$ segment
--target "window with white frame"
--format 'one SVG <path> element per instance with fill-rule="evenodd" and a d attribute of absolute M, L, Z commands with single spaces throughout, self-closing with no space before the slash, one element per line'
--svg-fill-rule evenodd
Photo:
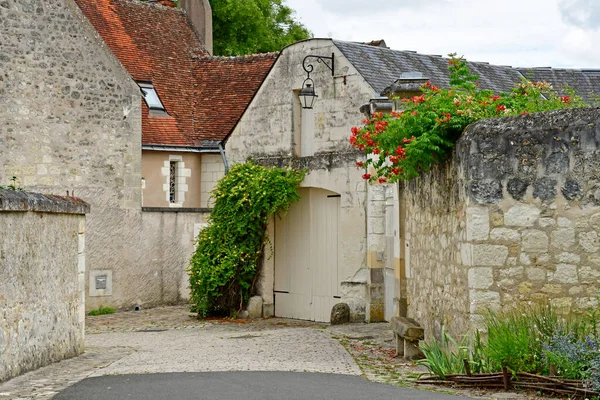
<path fill-rule="evenodd" d="M 144 100 L 148 107 L 151 111 L 166 112 L 165 108 L 163 104 L 160 99 L 158 94 L 152 83 L 146 82 L 137 82 L 143 94 Z"/>
<path fill-rule="evenodd" d="M 187 179 L 191 177 L 191 169 L 185 167 L 185 163 L 181 155 L 170 155 L 167 161 L 166 159 L 162 168 L 162 174 L 165 179 L 163 187 L 169 207 L 183 207 L 188 190 Z"/>

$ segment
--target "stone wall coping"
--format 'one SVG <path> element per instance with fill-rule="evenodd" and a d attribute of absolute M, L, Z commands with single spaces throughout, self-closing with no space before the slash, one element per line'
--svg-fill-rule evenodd
<path fill-rule="evenodd" d="M 46 213 L 69 214 L 75 214 L 84 215 L 90 213 L 90 205 L 84 201 L 78 198 L 36 193 L 16 190 L 0 189 L 0 212 L 25 212 L 29 211 Z"/>
<path fill-rule="evenodd" d="M 491 118 L 478 121 L 467 127 L 461 137 L 457 142 L 457 149 L 463 144 L 469 146 L 469 140 L 478 139 L 484 139 L 490 137 L 497 137 L 498 132 L 507 134 L 515 132 L 522 132 L 526 131 L 535 134 L 544 138 L 548 138 L 547 131 L 553 128 L 560 131 L 566 130 L 570 127 L 577 126 L 595 124 L 600 122 L 600 107 L 585 107 L 583 108 L 578 108 L 535 113 L 523 115 L 498 118 Z"/>

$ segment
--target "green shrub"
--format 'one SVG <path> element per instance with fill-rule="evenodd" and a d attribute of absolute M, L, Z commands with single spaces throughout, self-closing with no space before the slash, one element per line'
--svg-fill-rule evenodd
<path fill-rule="evenodd" d="M 88 313 L 89 316 L 94 316 L 103 315 L 112 314 L 116 312 L 114 308 L 100 306 L 97 310 L 93 310 Z"/>
<path fill-rule="evenodd" d="M 191 260 L 189 276 L 193 309 L 202 316 L 213 315 L 229 316 L 243 307 L 254 290 L 254 286 L 265 246 L 269 241 L 266 231 L 268 219 L 271 215 L 283 215 L 298 198 L 297 187 L 304 177 L 304 172 L 285 168 L 266 168 L 250 162 L 234 166 L 225 177 L 219 181 L 212 194 L 215 200 L 214 208 L 208 220 L 208 226 L 201 231 L 197 239 L 197 248 Z"/>
<path fill-rule="evenodd" d="M 472 373 L 500 372 L 504 366 L 513 373 L 523 372 L 549 374 L 551 370 L 561 377 L 569 379 L 588 379 L 596 389 L 600 389 L 600 310 L 591 307 L 586 313 L 564 317 L 549 304 L 525 306 L 515 310 L 498 313 L 489 312 L 485 319 L 485 329 L 487 333 L 487 340 L 483 340 L 478 330 L 472 335 L 466 335 L 460 344 L 442 329 L 441 340 L 425 342 L 421 347 L 426 359 L 420 362 L 434 374 L 443 379 L 449 374 L 460 374 L 465 373 L 463 360 L 468 360 Z"/>
<path fill-rule="evenodd" d="M 504 312 L 499 314 L 489 313 L 485 319 L 488 335 L 487 345 L 485 350 L 486 356 L 513 372 L 522 372 L 535 373 L 542 370 L 542 344 L 543 336 L 535 322 L 541 318 L 536 318 L 536 314 L 540 311 L 541 307 L 530 308 Z"/>
<path fill-rule="evenodd" d="M 426 358 L 417 362 L 419 364 L 425 366 L 434 374 L 443 379 L 448 375 L 453 374 L 465 374 L 465 368 L 464 359 L 468 362 L 472 373 L 484 373 L 491 372 L 497 369 L 493 362 L 486 356 L 484 343 L 478 331 L 472 337 L 468 335 L 464 337 L 460 344 L 450 335 L 446 332 L 443 326 L 440 341 L 435 340 L 424 342 L 420 347 Z"/>

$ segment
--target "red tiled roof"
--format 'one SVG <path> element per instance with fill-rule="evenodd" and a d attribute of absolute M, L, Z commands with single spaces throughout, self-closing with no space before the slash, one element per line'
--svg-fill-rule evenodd
<path fill-rule="evenodd" d="M 194 107 L 195 111 L 196 138 L 202 140 L 224 140 L 232 131 L 248 106 L 277 59 L 279 53 L 268 53 L 256 55 L 235 57 L 207 57 L 196 60 L 194 69 L 197 81 L 197 95 Z"/>
<path fill-rule="evenodd" d="M 199 144 L 194 141 L 193 106 L 194 90 L 193 57 L 207 55 L 200 40 L 195 33 L 186 16 L 180 9 L 145 3 L 138 0 L 75 0 L 84 13 L 118 59 L 135 80 L 152 82 L 169 116 L 150 116 L 146 104 L 142 100 L 142 143 L 177 146 L 195 146 Z"/>

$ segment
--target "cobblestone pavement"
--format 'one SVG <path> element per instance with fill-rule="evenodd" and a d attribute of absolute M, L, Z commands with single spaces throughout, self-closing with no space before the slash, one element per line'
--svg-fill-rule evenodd
<path fill-rule="evenodd" d="M 339 326 L 284 319 L 270 319 L 253 321 L 199 320 L 183 305 L 93 317 L 86 319 L 86 352 L 83 356 L 57 363 L 0 384 L 0 399 L 30 399 L 43 400 L 52 398 L 56 393 L 86 377 L 113 374 L 163 372 L 240 371 L 301 371 L 361 375 L 372 381 L 413 387 L 418 376 L 425 372 L 423 368 L 394 358 L 394 343 L 389 324 L 354 324 Z M 449 390 L 441 387 L 445 392 L 492 399 L 532 399 L 531 395 L 523 394 Z M 420 389 L 441 390 L 434 386 Z"/>

